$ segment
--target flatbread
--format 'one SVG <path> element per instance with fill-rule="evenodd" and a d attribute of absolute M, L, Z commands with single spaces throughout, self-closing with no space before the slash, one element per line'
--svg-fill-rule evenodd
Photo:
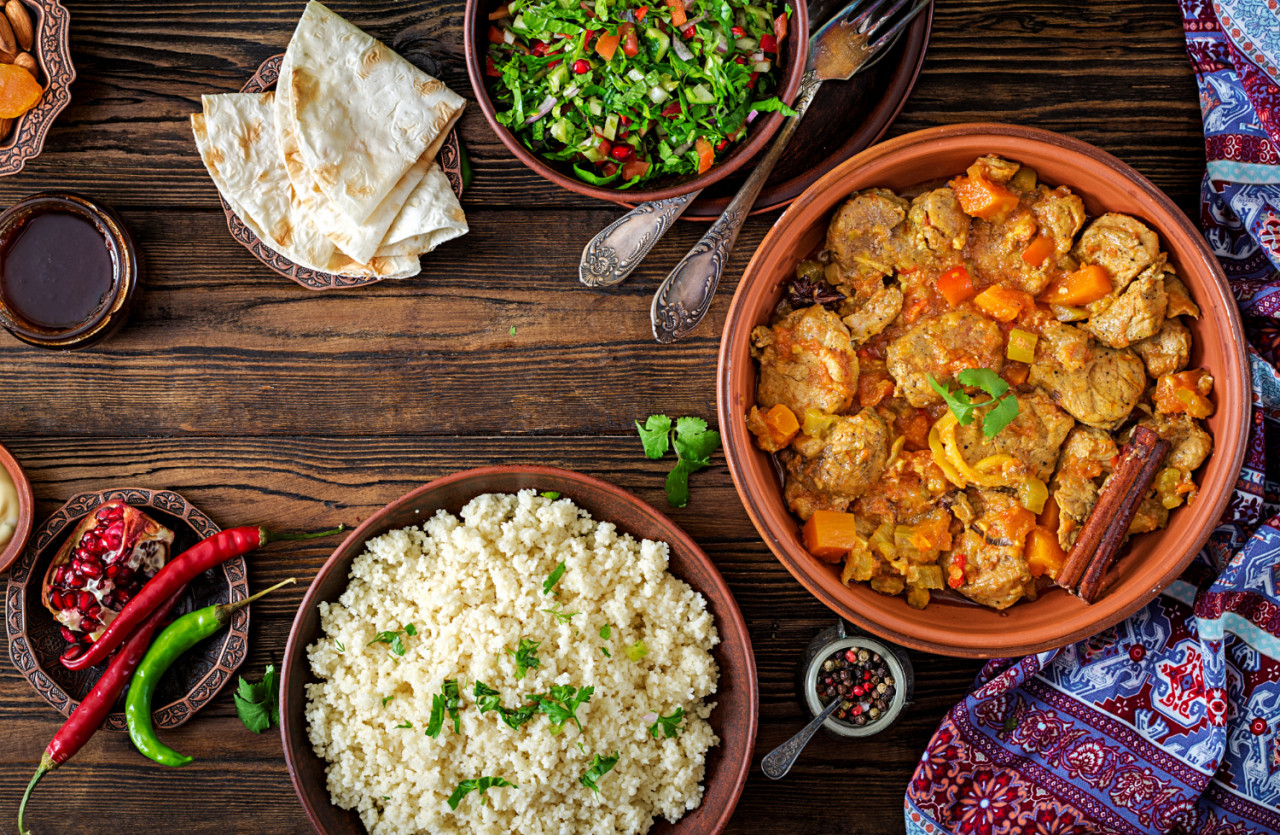
<path fill-rule="evenodd" d="M 341 215 L 354 224 L 366 223 L 412 168 L 426 156 L 428 165 L 465 105 L 462 98 L 375 39 L 313 0 L 308 4 L 290 42 L 278 84 L 286 92 L 277 115 L 288 132 L 296 136 L 297 152 L 316 185 Z"/>
<path fill-rule="evenodd" d="M 192 130 L 203 161 L 213 181 L 238 217 L 269 247 L 302 267 L 354 277 L 402 278 L 418 274 L 422 270 L 415 254 L 373 258 L 367 263 L 357 263 L 336 249 L 335 245 L 315 226 L 293 193 L 285 167 L 280 158 L 273 117 L 274 93 L 254 94 L 227 94 L 202 97 L 204 112 L 191 115 Z"/>
<path fill-rule="evenodd" d="M 412 193 L 388 230 L 377 252 L 379 256 L 407 254 L 425 254 L 445 242 L 466 234 L 469 230 L 464 212 L 444 172 L 437 163 L 432 162 L 422 180 Z"/>

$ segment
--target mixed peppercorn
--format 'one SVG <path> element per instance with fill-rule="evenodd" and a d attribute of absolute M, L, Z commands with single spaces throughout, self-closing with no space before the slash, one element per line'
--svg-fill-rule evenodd
<path fill-rule="evenodd" d="M 835 719 L 856 726 L 863 726 L 880 720 L 886 713 L 894 697 L 896 682 L 880 654 L 865 649 L 849 648 L 836 651 L 823 662 L 816 686 L 819 698 L 824 709 L 835 698 L 843 702 L 833 715 Z"/>

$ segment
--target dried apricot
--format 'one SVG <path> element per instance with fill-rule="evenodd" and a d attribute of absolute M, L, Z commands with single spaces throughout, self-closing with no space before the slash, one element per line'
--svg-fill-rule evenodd
<path fill-rule="evenodd" d="M 43 93 L 41 86 L 28 70 L 13 64 L 0 64 L 0 118 L 16 118 L 29 110 L 37 104 Z"/>

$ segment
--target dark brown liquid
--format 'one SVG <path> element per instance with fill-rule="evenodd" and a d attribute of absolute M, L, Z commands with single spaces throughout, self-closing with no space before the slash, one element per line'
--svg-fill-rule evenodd
<path fill-rule="evenodd" d="M 30 216 L 13 234 L 0 257 L 0 297 L 15 315 L 33 325 L 51 329 L 64 329 L 87 321 L 99 309 L 114 283 L 115 261 L 109 239 L 91 221 L 77 214 L 61 211 L 51 211 Z"/>

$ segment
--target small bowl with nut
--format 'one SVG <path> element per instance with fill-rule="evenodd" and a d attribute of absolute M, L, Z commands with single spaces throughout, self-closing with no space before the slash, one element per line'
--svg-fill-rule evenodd
<path fill-rule="evenodd" d="M 2 0 L 4 13 L 0 15 L 0 176 L 16 173 L 42 150 L 45 137 L 55 118 L 70 103 L 70 85 L 76 77 L 69 50 L 69 14 L 58 0 Z"/>

